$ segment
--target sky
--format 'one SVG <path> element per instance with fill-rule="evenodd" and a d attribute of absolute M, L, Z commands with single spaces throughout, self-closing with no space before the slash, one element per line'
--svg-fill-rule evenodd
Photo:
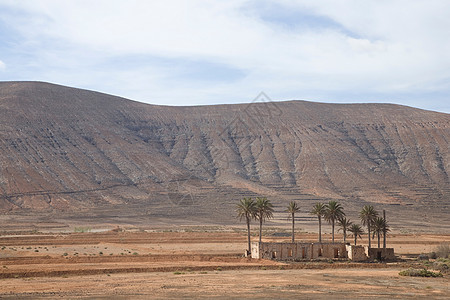
<path fill-rule="evenodd" d="M 450 113 L 450 0 L 280 0 L 276 1 L 256 0 L 185 0 L 148 1 L 144 0 L 0 0 L 0 81 L 43 81 L 98 91 L 152 104 L 173 105 L 196 105 L 251 102 L 262 91 L 274 101 L 289 100 L 304 100 L 335 103 L 394 103 Z"/>

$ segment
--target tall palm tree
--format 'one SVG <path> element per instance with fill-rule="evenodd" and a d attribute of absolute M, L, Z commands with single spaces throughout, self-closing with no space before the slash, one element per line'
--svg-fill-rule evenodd
<path fill-rule="evenodd" d="M 255 204 L 256 212 L 255 216 L 257 220 L 259 220 L 260 225 L 259 232 L 259 243 L 261 243 L 262 235 L 262 225 L 266 218 L 267 219 L 273 218 L 273 213 L 274 209 L 273 208 L 273 204 L 265 197 L 257 197 L 256 200 Z"/>
<path fill-rule="evenodd" d="M 345 217 L 340 217 L 338 221 L 338 226 L 341 227 L 337 230 L 343 232 L 343 239 L 344 243 L 346 243 L 346 239 L 347 231 L 353 223 L 348 219 Z"/>
<path fill-rule="evenodd" d="M 318 217 L 319 225 L 319 243 L 321 243 L 321 219 L 324 215 L 326 210 L 326 207 L 324 203 L 316 203 L 310 213 L 312 215 L 314 215 Z"/>
<path fill-rule="evenodd" d="M 362 227 L 358 224 L 352 224 L 349 228 L 348 230 L 351 232 L 354 238 L 354 242 L 355 246 L 357 243 L 357 239 L 358 237 L 361 238 L 361 235 L 364 234 L 364 231 Z"/>
<path fill-rule="evenodd" d="M 383 233 L 386 232 L 390 231 L 389 227 L 387 223 L 384 218 L 380 217 L 378 217 L 374 220 L 373 227 L 373 237 L 374 237 L 376 233 L 377 237 L 378 243 L 378 248 L 380 248 L 380 238 Z"/>
<path fill-rule="evenodd" d="M 243 198 L 237 205 L 236 212 L 241 221 L 244 217 L 245 218 L 247 226 L 248 236 L 248 248 L 247 253 L 251 253 L 251 244 L 250 229 L 250 225 L 251 219 L 255 218 L 256 212 L 256 205 L 253 199 L 249 198 Z"/>
<path fill-rule="evenodd" d="M 368 232 L 368 247 L 371 248 L 371 238 L 370 234 L 371 232 L 371 228 L 374 222 L 378 215 L 378 213 L 374 208 L 373 206 L 369 205 L 365 205 L 361 211 L 359 216 L 360 216 L 361 221 L 364 226 L 367 226 Z"/>
<path fill-rule="evenodd" d="M 295 241 L 295 213 L 299 212 L 300 210 L 300 208 L 295 201 L 291 201 L 288 206 L 286 212 L 290 213 L 289 214 L 289 218 L 292 218 L 292 243 L 296 242 Z"/>
<path fill-rule="evenodd" d="M 334 237 L 335 221 L 345 216 L 345 214 L 343 210 L 343 207 L 336 201 L 329 201 L 329 202 L 326 206 L 324 217 L 332 226 L 332 241 L 334 244 Z"/>

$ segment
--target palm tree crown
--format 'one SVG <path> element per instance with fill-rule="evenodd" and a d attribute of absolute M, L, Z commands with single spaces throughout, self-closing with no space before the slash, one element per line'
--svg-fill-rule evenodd
<path fill-rule="evenodd" d="M 346 244 L 346 240 L 347 232 L 352 224 L 354 223 L 350 221 L 350 220 L 345 217 L 343 217 L 338 220 L 338 224 L 339 228 L 338 231 L 342 231 L 343 233 L 344 244 L 345 242 Z"/>
<path fill-rule="evenodd" d="M 238 217 L 239 217 L 241 221 L 243 218 L 246 220 L 248 235 L 248 253 L 250 253 L 251 249 L 250 227 L 250 223 L 251 219 L 255 218 L 256 214 L 256 204 L 253 199 L 249 198 L 244 198 L 240 200 L 240 201 L 237 205 L 236 209 Z"/>
<path fill-rule="evenodd" d="M 326 206 L 324 216 L 327 221 L 332 224 L 332 242 L 334 242 L 334 233 L 335 221 L 345 216 L 345 213 L 343 212 L 343 208 L 338 202 L 334 201 L 329 201 L 329 202 Z"/>
<path fill-rule="evenodd" d="M 310 213 L 311 214 L 317 216 L 319 221 L 319 243 L 321 243 L 321 219 L 325 214 L 326 209 L 326 205 L 323 203 L 316 203 Z"/>
<path fill-rule="evenodd" d="M 376 233 L 377 237 L 378 243 L 378 248 L 380 248 L 380 236 L 385 232 L 386 232 L 390 231 L 389 227 L 387 223 L 384 218 L 380 217 L 378 217 L 374 220 L 373 225 L 373 237 L 374 237 Z"/>
<path fill-rule="evenodd" d="M 360 239 L 361 237 L 361 235 L 364 234 L 364 231 L 362 227 L 358 224 L 352 224 L 349 228 L 348 230 L 351 232 L 354 238 L 354 244 L 356 245 L 358 236 Z"/>
<path fill-rule="evenodd" d="M 262 223 L 267 219 L 273 218 L 273 205 L 270 200 L 269 200 L 265 197 L 258 197 L 256 198 L 255 207 L 255 218 L 259 220 L 260 224 L 259 238 L 259 242 L 261 243 L 262 235 Z"/>
<path fill-rule="evenodd" d="M 295 213 L 299 212 L 300 210 L 300 208 L 295 201 L 291 201 L 288 206 L 286 212 L 290 213 L 289 214 L 289 218 L 293 219 L 292 220 L 292 243 L 296 242 L 295 241 Z"/>
<path fill-rule="evenodd" d="M 378 213 L 374 208 L 373 206 L 369 205 L 365 205 L 361 211 L 360 213 L 360 217 L 362 224 L 368 228 L 368 240 L 369 244 L 368 246 L 370 249 L 371 245 L 371 239 L 370 235 L 371 231 L 371 228 L 374 222 L 378 215 Z"/>

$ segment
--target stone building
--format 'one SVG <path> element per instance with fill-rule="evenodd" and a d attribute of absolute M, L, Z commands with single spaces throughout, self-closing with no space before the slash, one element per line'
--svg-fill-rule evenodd
<path fill-rule="evenodd" d="M 394 250 L 393 248 L 369 248 L 366 246 L 356 245 L 350 245 L 343 243 L 306 243 L 298 242 L 294 243 L 288 242 L 252 242 L 251 247 L 251 257 L 257 259 L 288 260 L 307 260 L 325 258 L 333 259 L 334 258 L 347 258 L 353 261 L 364 261 L 369 259 L 388 260 L 395 259 Z"/>
<path fill-rule="evenodd" d="M 263 259 L 289 260 L 306 259 L 329 258 L 347 258 L 347 254 L 346 245 L 343 243 L 297 243 L 285 242 L 281 243 L 275 242 L 252 242 L 251 256 L 252 258 Z"/>

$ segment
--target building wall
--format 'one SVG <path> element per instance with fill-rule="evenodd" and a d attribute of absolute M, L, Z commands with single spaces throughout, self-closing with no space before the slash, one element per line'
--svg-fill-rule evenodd
<path fill-rule="evenodd" d="M 252 258 L 263 259 L 289 260 L 304 259 L 329 258 L 347 258 L 347 252 L 344 243 L 287 243 L 265 242 L 260 244 L 257 242 L 252 242 Z"/>
<path fill-rule="evenodd" d="M 366 250 L 364 246 L 360 245 L 347 245 L 346 248 L 348 256 L 348 258 L 352 260 L 353 261 L 364 261 L 368 259 L 367 255 L 366 254 Z"/>
<path fill-rule="evenodd" d="M 366 253 L 369 259 L 388 260 L 396 259 L 395 258 L 394 249 L 392 248 L 369 248 L 371 249 L 366 249 Z"/>

